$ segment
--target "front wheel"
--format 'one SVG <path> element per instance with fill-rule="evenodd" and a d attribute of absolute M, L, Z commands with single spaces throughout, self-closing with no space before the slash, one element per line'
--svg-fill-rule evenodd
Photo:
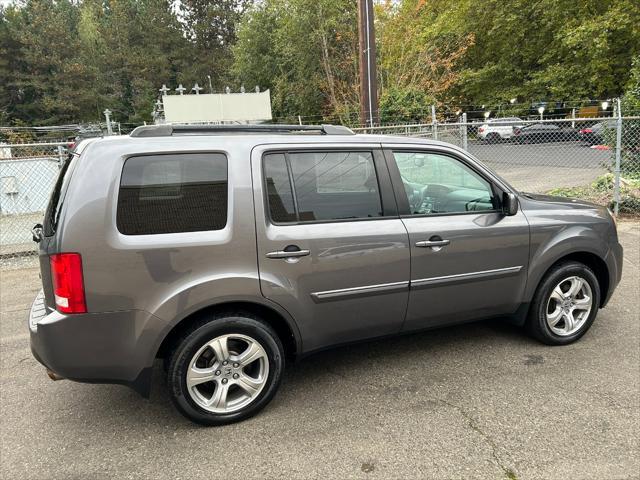
<path fill-rule="evenodd" d="M 222 425 L 243 420 L 257 413 L 273 398 L 280 383 L 284 366 L 283 347 L 277 335 L 269 325 L 248 314 L 214 316 L 203 320 L 178 342 L 172 355 L 167 374 L 172 400 L 179 411 L 192 421 L 206 425 Z"/>
<path fill-rule="evenodd" d="M 600 289 L 598 279 L 590 268 L 580 262 L 567 262 L 556 266 L 543 278 L 534 297 L 527 320 L 526 327 L 533 336 L 544 343 L 551 345 L 563 345 L 571 343 L 579 339 L 589 329 L 596 317 L 600 300 Z"/>

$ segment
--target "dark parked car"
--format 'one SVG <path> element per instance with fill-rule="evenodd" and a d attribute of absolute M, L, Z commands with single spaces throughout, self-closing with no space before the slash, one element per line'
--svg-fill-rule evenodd
<path fill-rule="evenodd" d="M 616 125 L 616 120 L 607 120 L 579 130 L 580 139 L 589 145 L 602 145 L 605 141 L 604 135 L 606 131 L 615 131 Z"/>
<path fill-rule="evenodd" d="M 413 138 L 353 134 L 348 128 L 332 126 L 228 126 L 204 127 L 163 125 L 136 128 L 130 135 L 83 140 L 63 166 L 40 229 L 33 229 L 39 245 L 42 289 L 33 303 L 28 320 L 32 352 L 53 379 L 126 384 L 148 397 L 155 359 L 163 358 L 169 394 L 178 410 L 194 421 L 212 426 L 237 421 L 255 414 L 272 399 L 281 383 L 285 362 L 339 344 L 496 317 L 511 319 L 547 345 L 567 345 L 586 333 L 620 281 L 623 257 L 613 217 L 606 208 L 581 201 L 518 192 L 462 149 L 447 143 Z"/>
<path fill-rule="evenodd" d="M 555 142 L 575 140 L 580 137 L 576 129 L 549 123 L 537 123 L 518 128 L 514 128 L 514 140 L 519 143 L 532 143 Z"/>

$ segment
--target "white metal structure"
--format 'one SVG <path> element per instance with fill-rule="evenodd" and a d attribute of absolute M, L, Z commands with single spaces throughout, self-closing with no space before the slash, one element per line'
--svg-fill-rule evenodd
<path fill-rule="evenodd" d="M 269 90 L 253 93 L 204 94 L 199 93 L 200 87 L 196 95 L 163 95 L 162 100 L 164 112 L 164 118 L 167 123 L 207 123 L 230 122 L 250 122 L 267 121 L 272 119 L 270 95 Z"/>

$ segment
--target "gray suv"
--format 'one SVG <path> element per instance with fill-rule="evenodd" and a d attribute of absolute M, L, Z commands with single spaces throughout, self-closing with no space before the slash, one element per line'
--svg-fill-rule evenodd
<path fill-rule="evenodd" d="M 139 127 L 128 136 L 83 140 L 62 168 L 41 228 L 33 233 L 39 242 L 42 290 L 32 305 L 29 321 L 32 352 L 53 379 L 126 384 L 148 397 L 154 360 L 163 359 L 170 394 L 177 409 L 196 423 L 217 425 L 245 419 L 262 409 L 273 397 L 281 381 L 285 362 L 334 345 L 495 317 L 511 319 L 547 345 L 564 345 L 581 338 L 610 298 L 621 277 L 622 255 L 614 220 L 607 209 L 584 202 L 518 192 L 466 152 L 450 144 L 414 138 L 355 134 L 340 126 L 155 126 Z"/>

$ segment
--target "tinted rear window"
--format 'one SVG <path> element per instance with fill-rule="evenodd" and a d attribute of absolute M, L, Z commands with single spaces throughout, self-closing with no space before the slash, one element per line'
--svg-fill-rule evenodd
<path fill-rule="evenodd" d="M 139 235 L 219 230 L 225 227 L 227 219 L 227 160 L 225 155 L 216 153 L 200 153 L 196 154 L 168 154 L 131 157 L 124 164 L 118 199 L 117 218 L 117 225 L 120 232 L 127 235 Z"/>

